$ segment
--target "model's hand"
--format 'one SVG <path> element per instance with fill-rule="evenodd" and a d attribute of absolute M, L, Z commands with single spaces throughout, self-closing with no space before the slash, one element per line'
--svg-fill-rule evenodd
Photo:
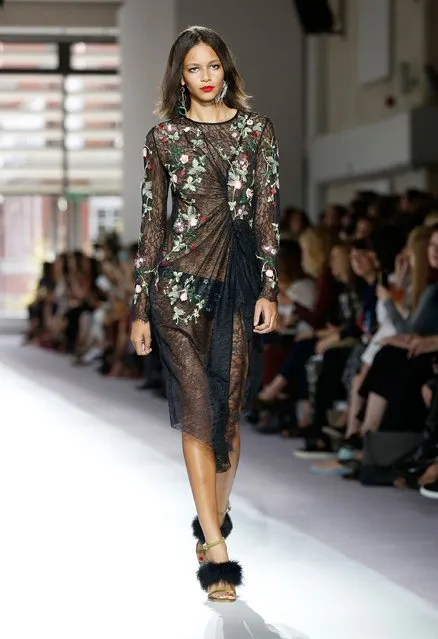
<path fill-rule="evenodd" d="M 143 356 L 148 355 L 151 351 L 151 331 L 149 322 L 145 322 L 141 320 L 135 320 L 132 325 L 130 338 L 133 345 L 138 356 Z"/>
<path fill-rule="evenodd" d="M 263 298 L 257 300 L 254 313 L 254 332 L 261 334 L 272 332 L 275 326 L 278 313 L 277 312 L 277 303 Z M 262 324 L 258 325 L 261 318 L 262 320 Z"/>

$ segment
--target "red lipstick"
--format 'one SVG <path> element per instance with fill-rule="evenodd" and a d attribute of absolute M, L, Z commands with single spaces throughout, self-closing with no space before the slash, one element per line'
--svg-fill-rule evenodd
<path fill-rule="evenodd" d="M 212 86 L 205 86 L 201 88 L 202 91 L 206 93 L 213 91 L 214 87 Z"/>

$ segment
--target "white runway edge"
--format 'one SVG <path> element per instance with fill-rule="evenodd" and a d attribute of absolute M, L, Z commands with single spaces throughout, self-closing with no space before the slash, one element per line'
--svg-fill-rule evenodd
<path fill-rule="evenodd" d="M 183 464 L 173 463 L 137 439 L 125 435 L 112 426 L 0 365 L 1 428 L 0 455 L 1 490 L 0 497 L 0 638 L 5 639 L 271 639 L 435 639 L 438 635 L 438 610 L 416 596 L 291 527 L 263 517 L 235 495 L 232 512 L 235 529 L 229 541 L 230 555 L 243 563 L 246 580 L 238 604 L 208 604 L 195 579 L 196 563 L 190 523 L 194 511 Z"/>

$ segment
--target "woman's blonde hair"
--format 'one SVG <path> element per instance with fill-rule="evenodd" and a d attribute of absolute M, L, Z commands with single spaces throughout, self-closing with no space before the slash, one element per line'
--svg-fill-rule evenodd
<path fill-rule="evenodd" d="M 342 264 L 343 272 L 339 274 L 342 279 L 341 281 L 349 285 L 353 285 L 354 276 L 353 272 L 351 268 L 350 259 L 350 253 L 351 249 L 350 245 L 346 242 L 341 242 L 339 241 L 332 244 L 330 251 L 330 260 L 332 255 L 336 251 L 342 255 Z"/>
<path fill-rule="evenodd" d="M 305 251 L 303 266 L 304 271 L 309 275 L 315 278 L 319 277 L 327 265 L 332 243 L 332 236 L 328 229 L 309 227 L 302 232 L 299 238 L 300 245 Z"/>
<path fill-rule="evenodd" d="M 438 222 L 438 211 L 431 211 L 426 217 L 424 221 L 424 226 L 429 227 L 435 226 Z"/>
<path fill-rule="evenodd" d="M 411 271 L 412 299 L 412 309 L 416 308 L 419 300 L 428 283 L 430 267 L 428 257 L 428 245 L 432 232 L 432 228 L 428 226 L 421 226 L 414 229 L 410 234 L 408 238 L 407 245 L 408 249 L 414 257 L 413 267 Z"/>

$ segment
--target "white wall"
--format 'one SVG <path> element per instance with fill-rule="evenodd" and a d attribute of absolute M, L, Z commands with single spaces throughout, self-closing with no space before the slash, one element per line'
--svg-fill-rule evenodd
<path fill-rule="evenodd" d="M 311 216 L 315 216 L 320 208 L 332 197 L 338 199 L 349 196 L 359 186 L 368 180 L 389 181 L 390 188 L 399 192 L 410 186 L 428 186 L 431 182 L 430 173 L 438 162 L 438 116 L 436 104 L 427 106 L 430 101 L 430 92 L 423 67 L 428 61 L 438 65 L 438 48 L 436 34 L 438 23 L 438 2 L 434 0 L 346 0 L 345 5 L 345 35 L 310 39 L 307 43 L 309 66 L 307 70 L 308 102 L 307 112 L 308 122 L 307 158 L 308 162 L 307 191 L 307 207 Z"/>
<path fill-rule="evenodd" d="M 425 38 L 427 21 L 428 0 L 392 0 L 390 19 L 385 21 L 378 11 L 374 13 L 374 32 L 379 39 L 364 41 L 364 29 L 361 25 L 366 17 L 363 12 L 364 8 L 380 7 L 381 12 L 387 4 L 387 0 L 347 0 L 345 4 L 346 10 L 346 36 L 331 36 L 320 38 L 324 49 L 322 61 L 325 95 L 321 96 L 326 106 L 325 132 L 335 132 L 347 129 L 417 107 L 424 103 L 426 91 L 426 81 L 423 69 L 426 58 Z M 408 90 L 403 89 L 401 63 L 408 63 L 411 79 L 415 81 Z M 361 75 L 375 76 L 380 69 L 381 75 L 372 82 L 361 83 Z M 396 100 L 392 106 L 387 104 L 387 97 Z M 370 37 L 373 30 L 371 23 L 367 32 Z"/>

